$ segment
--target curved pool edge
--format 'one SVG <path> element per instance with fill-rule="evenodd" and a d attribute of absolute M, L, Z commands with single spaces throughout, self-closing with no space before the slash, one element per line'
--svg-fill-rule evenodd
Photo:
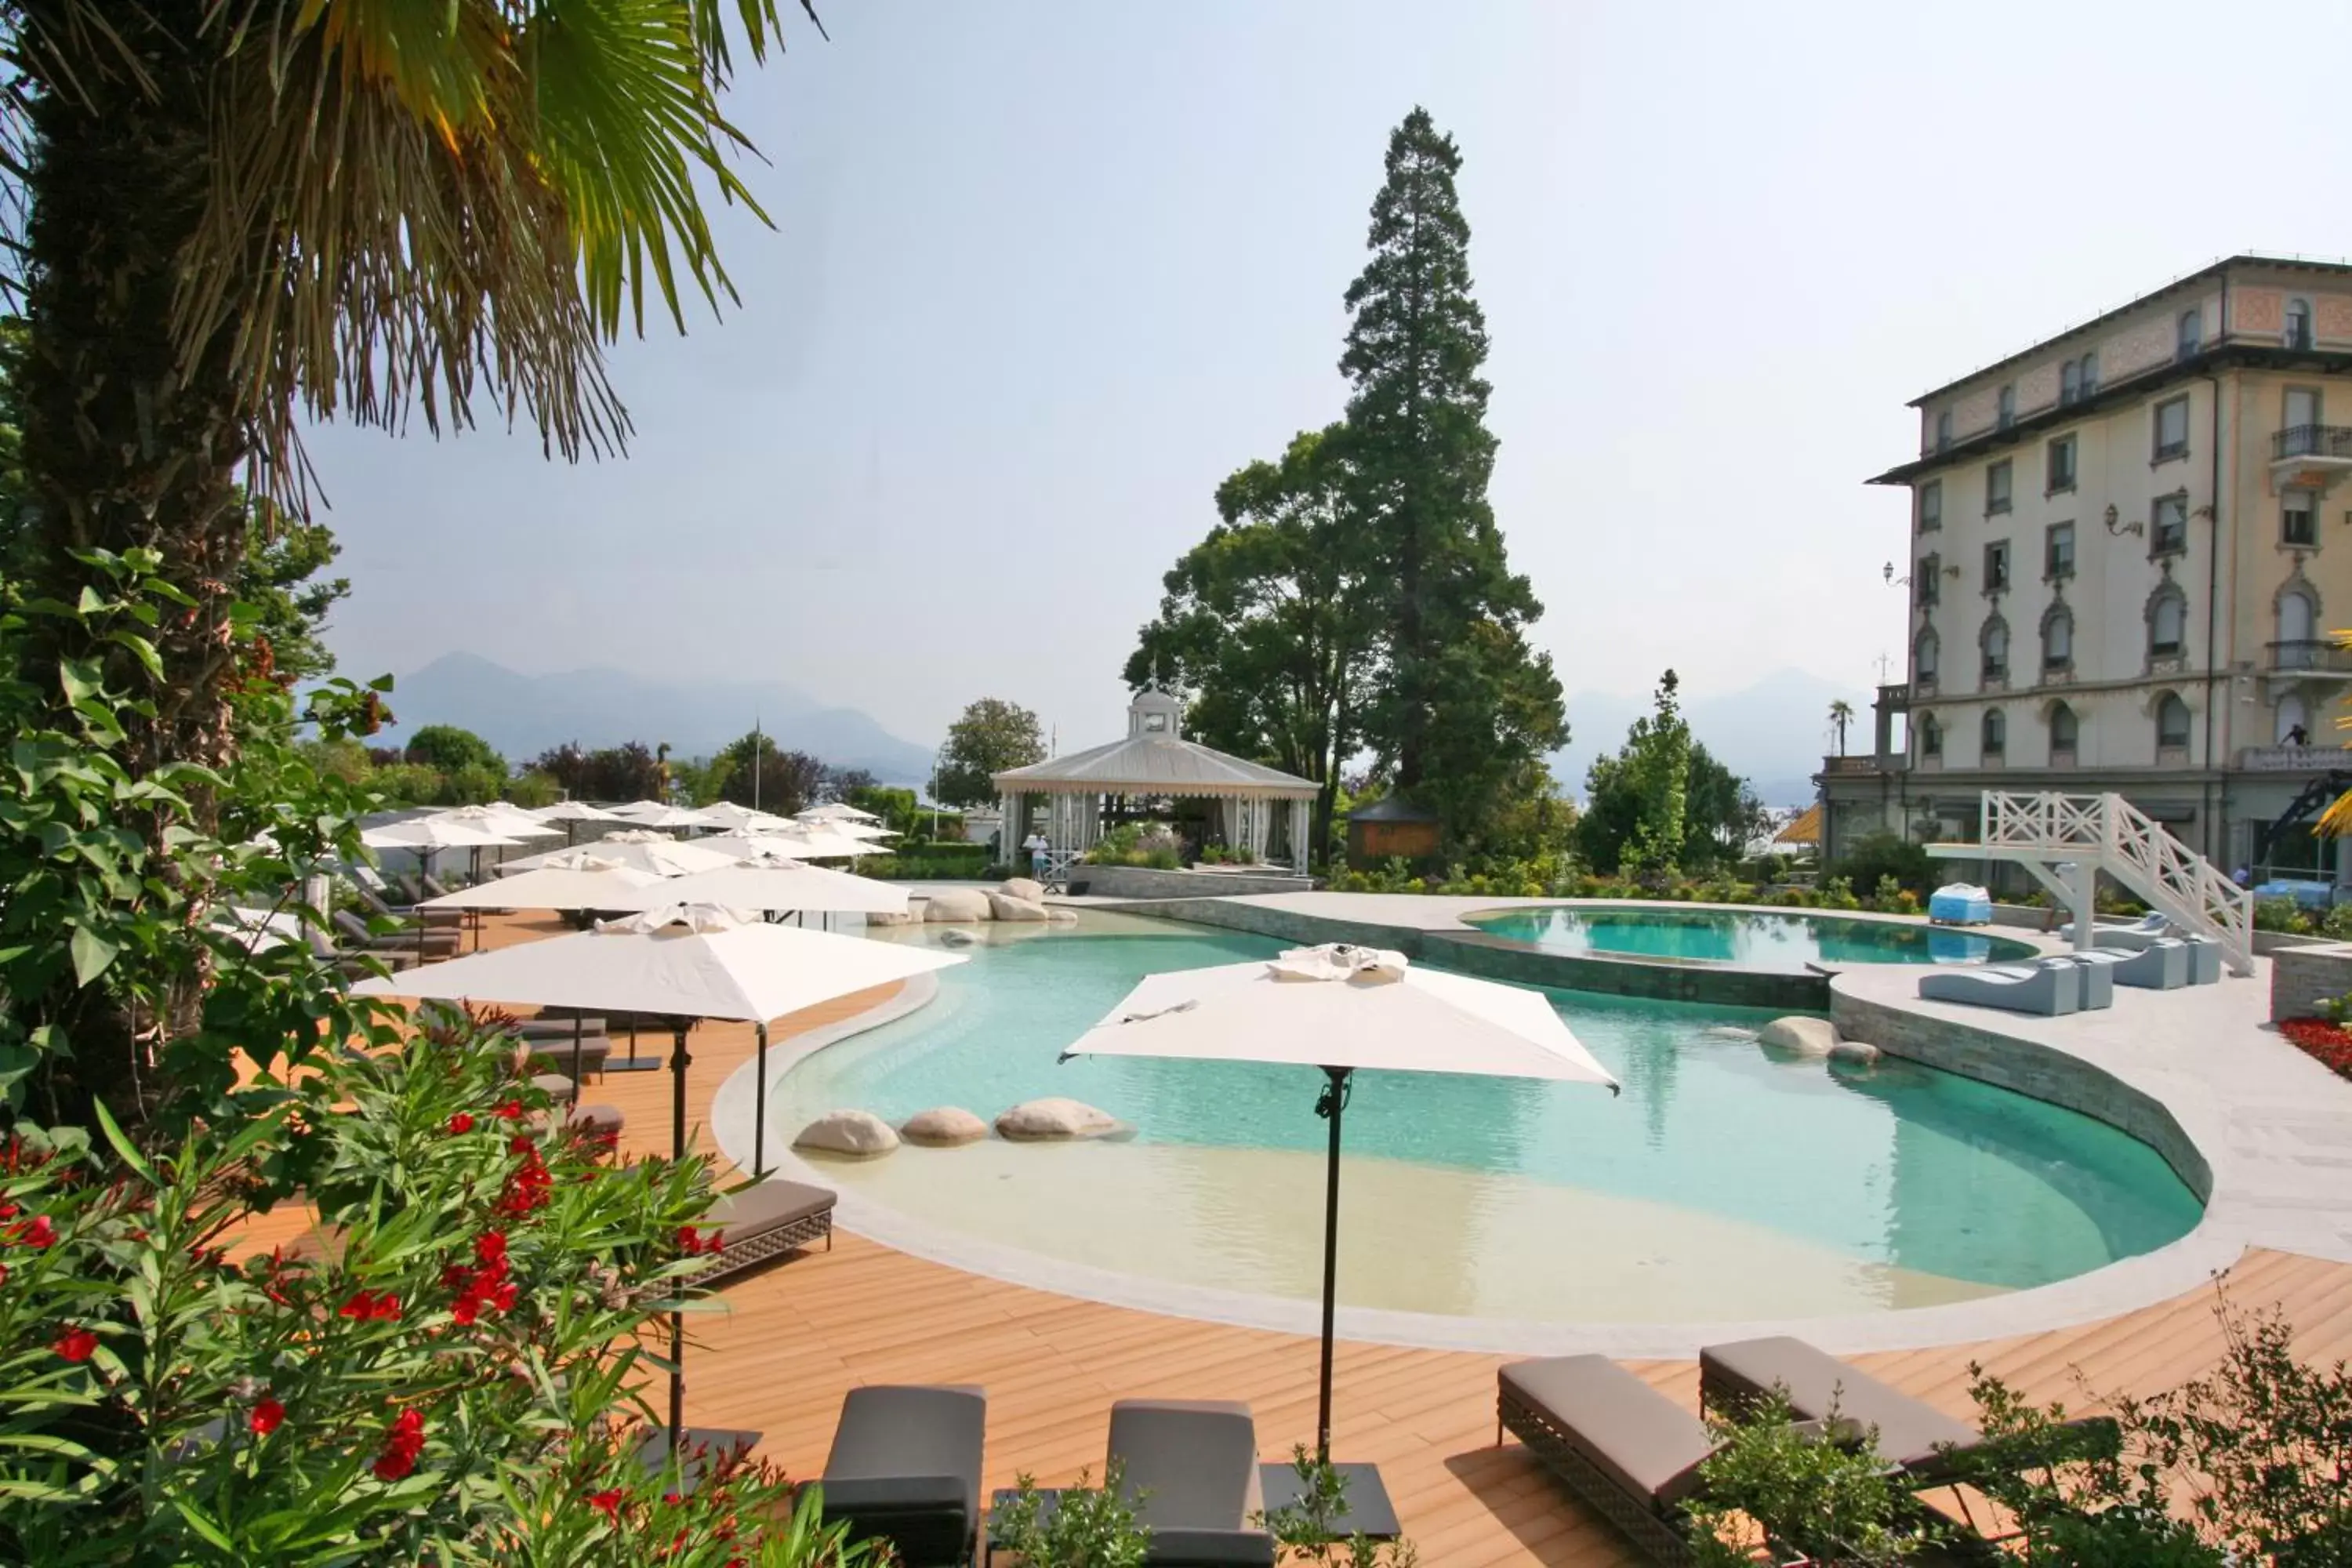
<path fill-rule="evenodd" d="M 772 1044 L 767 1054 L 766 1081 L 755 1090 L 751 1085 L 761 1070 L 757 1052 L 731 1071 L 713 1091 L 708 1130 L 722 1153 L 748 1177 L 756 1163 L 771 1173 L 789 1165 L 807 1169 L 790 1151 L 791 1131 L 767 1122 L 764 1160 L 753 1160 L 754 1132 L 759 1129 L 758 1099 L 772 1095 L 783 1076 L 808 1056 L 919 1011 L 936 998 L 940 988 L 936 973 L 911 975 L 890 995 L 863 1012 Z"/>

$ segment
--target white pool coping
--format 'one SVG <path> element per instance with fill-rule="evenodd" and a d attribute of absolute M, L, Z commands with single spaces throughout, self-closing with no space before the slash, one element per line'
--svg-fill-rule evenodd
<path fill-rule="evenodd" d="M 2212 1181 L 2203 1220 L 2185 1237 L 2157 1250 L 2049 1285 L 1948 1305 L 1800 1319 L 1580 1323 L 1454 1316 L 1340 1307 L 1337 1331 L 1349 1340 L 1423 1348 L 1525 1354 L 1603 1353 L 1622 1358 L 1691 1358 L 1703 1345 L 1764 1334 L 1797 1334 L 1835 1353 L 1910 1349 L 2027 1334 L 2110 1318 L 2197 1289 L 2255 1246 L 2352 1262 L 2352 1086 L 2266 1027 L 2269 962 L 2258 959 L 2255 977 L 2163 994 L 2118 989 L 2115 1008 L 2047 1020 L 1916 999 L 1916 966 L 1854 967 L 1837 975 L 1832 990 L 1918 1020 L 1957 1023 L 2036 1058 L 2050 1051 L 2119 1080 L 2160 1105 L 2207 1163 Z M 1121 1307 L 1309 1336 L 1320 1331 L 1316 1301 L 1214 1289 L 1092 1268 L 943 1229 L 844 1190 L 835 1216 L 845 1227 L 919 1258 L 1022 1286 Z M 754 1091 L 755 1063 L 746 1061 L 720 1085 L 711 1104 L 710 1131 L 729 1157 L 749 1171 L 755 1092 L 769 1092 L 804 1057 L 919 1009 L 937 994 L 937 980 L 922 975 L 869 1013 L 789 1040 L 771 1051 L 765 1086 Z M 1311 893 L 1270 895 L 1236 901 L 1280 904 L 1335 919 L 1413 930 L 1450 929 L 1466 912 L 1564 900 Z M 827 1173 L 792 1153 L 789 1130 L 769 1127 L 768 1165 L 784 1177 L 831 1186 Z"/>

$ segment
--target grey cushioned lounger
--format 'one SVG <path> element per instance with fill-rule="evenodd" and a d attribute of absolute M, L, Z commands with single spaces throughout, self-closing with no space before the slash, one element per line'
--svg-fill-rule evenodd
<path fill-rule="evenodd" d="M 707 1214 L 702 1226 L 720 1232 L 724 1249 L 698 1278 L 705 1285 L 823 1237 L 829 1251 L 832 1217 L 838 1198 L 832 1189 L 772 1177 L 752 1185 L 720 1196 Z"/>
<path fill-rule="evenodd" d="M 1681 1505 L 1699 1490 L 1698 1467 L 1712 1452 L 1711 1436 L 1699 1418 L 1606 1357 L 1590 1354 L 1515 1363 L 1498 1369 L 1497 1426 L 1513 1432 L 1551 1470 L 1654 1560 L 1675 1565 L 1692 1560 L 1681 1515 Z"/>
<path fill-rule="evenodd" d="M 2115 980 L 2113 968 L 2118 958 L 2094 951 L 2050 957 L 2040 961 L 2043 967 L 2064 967 L 2074 971 L 2079 988 L 2076 1010 L 2084 1012 L 2112 1006 Z"/>
<path fill-rule="evenodd" d="M 2212 937 L 2202 935 L 2191 935 L 2182 938 L 2189 950 L 2189 984 L 2217 984 L 2221 977 L 2222 957 L 2220 943 Z"/>
<path fill-rule="evenodd" d="M 2082 984 L 2079 973 L 2070 967 L 2056 969 L 2039 966 L 2004 966 L 1989 968 L 1937 970 L 1919 977 L 1917 994 L 1920 997 L 2045 1016 L 2060 1016 L 2075 1012 L 2080 1006 Z"/>
<path fill-rule="evenodd" d="M 977 1386 L 874 1385 L 853 1389 L 845 1397 L 821 1481 L 824 1521 L 849 1523 L 855 1541 L 888 1541 L 907 1568 L 953 1568 L 972 1559 L 979 1535 L 986 1396 Z"/>
<path fill-rule="evenodd" d="M 2162 990 L 2177 989 L 2189 983 L 2189 948 L 2177 938 L 2155 938 L 2135 951 L 2094 955 L 2109 959 L 2115 984 L 2134 987 Z"/>
<path fill-rule="evenodd" d="M 1915 1480 L 1931 1476 L 1941 1467 L 1940 1444 L 1965 1448 L 1981 1441 L 1979 1431 L 1797 1338 L 1778 1335 L 1701 1349 L 1702 1399 L 1706 1405 L 1726 1415 L 1736 1415 L 1777 1387 L 1783 1390 L 1796 1416 L 1824 1421 L 1834 1412 L 1841 1421 L 1861 1428 L 1876 1428 L 1876 1448 L 1884 1458 L 1912 1472 Z"/>
<path fill-rule="evenodd" d="M 1271 1565 L 1276 1561 L 1273 1535 L 1250 1524 L 1251 1516 L 1263 1510 L 1254 1420 L 1246 1405 L 1209 1401 L 1121 1400 L 1111 1407 L 1108 1461 L 1122 1466 L 1122 1490 L 1135 1500 L 1138 1520 L 1152 1532 L 1145 1562 L 1164 1568 L 1222 1568 L 1225 1565 Z"/>

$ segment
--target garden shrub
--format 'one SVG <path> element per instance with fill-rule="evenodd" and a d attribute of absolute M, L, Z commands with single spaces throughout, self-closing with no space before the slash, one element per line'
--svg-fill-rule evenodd
<path fill-rule="evenodd" d="M 1798 1555 L 1815 1563 L 1872 1568 L 1911 1561 L 1946 1534 L 1934 1520 L 1923 1516 L 1866 1438 L 1859 1443 L 1828 1441 L 1817 1425 L 1796 1422 L 1784 1397 L 1775 1393 L 1738 1422 L 1713 1425 L 1718 1447 L 1701 1466 L 1702 1496 L 1688 1508 L 1694 1560 L 1708 1568 L 1749 1568 L 1755 1562 L 1759 1531 L 1780 1563 Z"/>
<path fill-rule="evenodd" d="M 2312 916 L 2291 899 L 2273 898 L 2255 900 L 2252 910 L 2252 927 L 2258 931 L 2306 935 L 2316 929 Z"/>
<path fill-rule="evenodd" d="M 1875 833 L 1860 837 L 1843 856 L 1825 868 L 1825 877 L 1844 879 L 1851 886 L 1875 888 L 1886 878 L 1924 898 L 1943 879 L 1939 869 L 1927 853 L 1924 846 L 1889 833 Z"/>

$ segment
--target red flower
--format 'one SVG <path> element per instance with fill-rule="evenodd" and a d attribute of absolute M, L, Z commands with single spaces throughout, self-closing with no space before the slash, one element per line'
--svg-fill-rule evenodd
<path fill-rule="evenodd" d="M 453 1115 L 448 1125 L 449 1131 L 453 1134 L 461 1135 L 471 1131 L 475 1124 L 473 1117 L 468 1113 L 461 1111 Z"/>
<path fill-rule="evenodd" d="M 458 1296 L 452 1307 L 452 1314 L 454 1321 L 462 1325 L 470 1326 L 477 1321 L 480 1299 L 469 1292 Z"/>
<path fill-rule="evenodd" d="M 423 1448 L 423 1417 L 419 1411 L 412 1407 L 401 1411 L 387 1434 L 384 1444 L 372 1468 L 378 1479 L 389 1481 L 404 1479 L 413 1471 Z"/>
<path fill-rule="evenodd" d="M 14 1220 L 21 1211 L 18 1205 L 11 1202 L 0 1202 L 0 1221 Z"/>
<path fill-rule="evenodd" d="M 680 1492 L 674 1490 L 665 1492 L 661 1500 L 667 1505 L 677 1506 L 683 1502 L 683 1497 Z"/>
<path fill-rule="evenodd" d="M 79 1327 L 68 1327 L 61 1330 L 53 1345 L 56 1353 L 69 1363 L 80 1363 L 88 1361 L 99 1344 L 98 1336 L 89 1329 Z"/>
<path fill-rule="evenodd" d="M 507 1258 L 508 1242 L 503 1231 L 490 1230 L 478 1237 L 475 1244 L 475 1256 L 478 1263 L 486 1267 L 504 1268 Z"/>
<path fill-rule="evenodd" d="M 401 1309 L 398 1295 L 389 1292 L 379 1295 L 362 1289 L 356 1292 L 339 1308 L 338 1316 L 359 1321 L 396 1321 L 400 1316 Z"/>
<path fill-rule="evenodd" d="M 701 1249 L 698 1231 L 694 1226 L 686 1226 L 679 1228 L 677 1238 L 677 1246 L 682 1253 L 688 1256 L 698 1255 Z"/>
<path fill-rule="evenodd" d="M 716 1255 L 721 1253 L 724 1248 L 723 1231 L 713 1231 L 706 1239 L 703 1249 L 707 1255 Z"/>
<path fill-rule="evenodd" d="M 58 1235 L 48 1215 L 40 1215 L 13 1226 L 8 1232 L 11 1242 L 38 1248 L 47 1248 L 55 1243 Z"/>
<path fill-rule="evenodd" d="M 613 1489 L 590 1494 L 587 1499 L 588 1505 L 604 1514 L 617 1525 L 619 1506 L 624 1494 L 620 1489 Z"/>
<path fill-rule="evenodd" d="M 248 1427 L 256 1436 L 267 1436 L 281 1424 L 286 1413 L 284 1405 L 274 1397 L 266 1394 L 256 1405 L 248 1415 Z"/>
<path fill-rule="evenodd" d="M 0 1285 L 5 1285 L 7 1276 L 7 1270 L 5 1265 L 0 1265 Z"/>
<path fill-rule="evenodd" d="M 492 1301 L 500 1312 L 511 1311 L 519 1298 L 518 1287 L 509 1279 L 498 1284 L 492 1294 Z"/>
<path fill-rule="evenodd" d="M 527 1133 L 518 1133 L 509 1140 L 509 1152 L 518 1155 L 529 1155 L 534 1153 L 537 1147 L 536 1141 Z"/>
<path fill-rule="evenodd" d="M 526 1115 L 525 1109 L 519 1099 L 510 1099 L 497 1107 L 494 1113 L 499 1118 L 509 1121 L 520 1121 Z"/>

